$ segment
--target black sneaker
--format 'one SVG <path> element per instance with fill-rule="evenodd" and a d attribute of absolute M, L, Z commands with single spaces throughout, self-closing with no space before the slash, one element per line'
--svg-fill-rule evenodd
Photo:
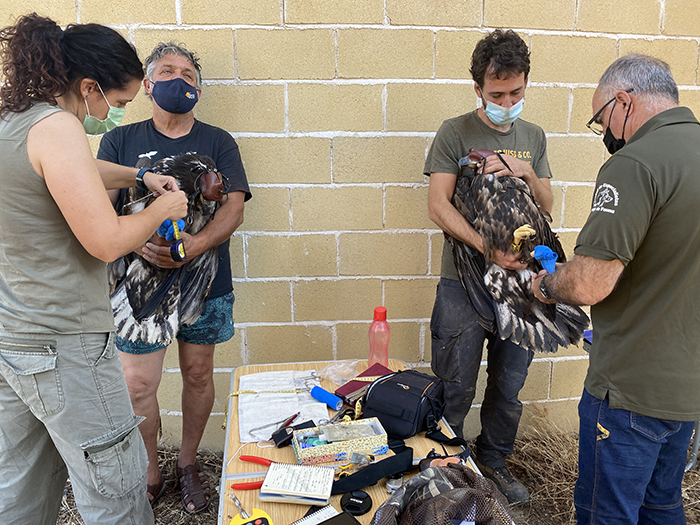
<path fill-rule="evenodd" d="M 527 504 L 530 500 L 530 496 L 526 487 L 514 478 L 506 467 L 495 468 L 487 467 L 476 460 L 476 464 L 483 476 L 493 481 L 501 492 L 507 499 L 510 504 L 516 506 Z"/>

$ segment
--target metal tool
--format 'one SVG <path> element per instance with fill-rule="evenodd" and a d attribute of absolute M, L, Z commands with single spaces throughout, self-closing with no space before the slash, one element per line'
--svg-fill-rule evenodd
<path fill-rule="evenodd" d="M 128 207 L 129 207 L 135 204 L 143 201 L 158 194 L 159 193 L 155 191 L 141 198 L 131 202 L 127 203 L 122 206 L 122 209 Z"/>
<path fill-rule="evenodd" d="M 248 514 L 243 508 L 235 494 L 231 493 L 230 496 L 240 511 L 240 513 L 233 517 L 229 525 L 273 525 L 271 517 L 265 512 L 259 509 L 254 508 L 251 514 Z"/>

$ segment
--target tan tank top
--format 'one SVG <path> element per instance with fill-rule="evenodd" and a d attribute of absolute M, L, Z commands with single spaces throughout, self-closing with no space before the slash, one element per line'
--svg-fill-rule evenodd
<path fill-rule="evenodd" d="M 28 132 L 35 123 L 63 109 L 44 103 L 37 103 L 23 113 L 8 113 L 0 121 L 0 227 L 0 332 L 61 333 L 102 332 L 114 330 L 113 316 L 108 296 L 106 264 L 90 255 L 73 234 L 48 190 L 44 180 L 33 168 L 28 157 L 26 143 Z"/>

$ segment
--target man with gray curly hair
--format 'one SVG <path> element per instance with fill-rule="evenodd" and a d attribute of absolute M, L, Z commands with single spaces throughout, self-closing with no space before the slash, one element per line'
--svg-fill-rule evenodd
<path fill-rule="evenodd" d="M 700 417 L 700 356 L 698 352 L 700 297 L 700 207 L 696 206 L 700 189 L 699 164 L 700 125 L 690 109 L 679 106 L 678 89 L 667 64 L 651 56 L 629 55 L 616 60 L 603 75 L 593 97 L 590 130 L 601 136 L 611 156 L 599 171 L 590 215 L 578 238 L 573 259 L 548 275 L 542 273 L 533 280 L 533 292 L 542 301 L 591 306 L 594 333 L 587 375 L 580 404 L 579 474 L 574 497 L 579 524 L 686 524 L 680 491 L 687 451 L 694 424 Z"/>
<path fill-rule="evenodd" d="M 159 267 L 169 269 L 178 268 L 211 249 L 218 247 L 218 269 L 201 316 L 190 326 L 181 325 L 177 334 L 180 370 L 183 378 L 182 401 L 182 442 L 176 470 L 176 477 L 181 490 L 184 508 L 189 514 L 207 509 L 210 498 L 210 488 L 200 475 L 196 460 L 196 454 L 212 409 L 214 398 L 213 368 L 215 345 L 229 340 L 234 334 L 232 311 L 234 301 L 228 239 L 243 221 L 244 204 L 251 196 L 236 142 L 228 132 L 197 120 L 194 115 L 194 108 L 202 92 L 201 66 L 195 54 L 175 42 L 159 43 L 146 60 L 146 77 L 143 81 L 146 93 L 152 100 L 153 118 L 119 128 L 103 136 L 97 158 L 128 166 L 142 165 L 145 160 L 151 160 L 149 166 L 163 158 L 190 152 L 211 157 L 222 175 L 228 178 L 228 192 L 212 220 L 196 235 L 181 233 L 185 246 L 186 260 L 176 263 L 171 257 L 169 243 L 155 234 L 137 253 L 147 261 Z M 127 384 L 135 413 L 146 418 L 139 426 L 149 455 L 148 480 L 148 494 L 153 506 L 167 489 L 158 465 L 157 442 L 160 419 L 157 391 L 161 380 L 166 344 L 116 338 Z"/>

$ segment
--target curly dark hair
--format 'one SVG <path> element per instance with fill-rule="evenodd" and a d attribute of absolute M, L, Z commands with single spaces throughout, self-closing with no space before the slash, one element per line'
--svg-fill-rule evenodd
<path fill-rule="evenodd" d="M 500 79 L 523 73 L 527 79 L 530 69 L 530 53 L 526 44 L 519 35 L 512 30 L 503 30 L 497 29 L 478 42 L 473 52 L 470 71 L 473 79 L 479 87 L 483 87 L 486 76 Z"/>
<path fill-rule="evenodd" d="M 64 31 L 52 20 L 33 13 L 18 18 L 15 25 L 0 29 L 0 59 L 4 83 L 0 89 L 0 117 L 8 112 L 21 112 L 26 110 L 35 102 L 56 103 L 56 97 L 66 93 L 84 78 L 89 78 L 98 82 L 103 91 L 123 88 L 134 79 L 140 81 L 143 77 L 143 67 L 133 46 L 114 30 L 100 24 L 71 24 Z"/>

